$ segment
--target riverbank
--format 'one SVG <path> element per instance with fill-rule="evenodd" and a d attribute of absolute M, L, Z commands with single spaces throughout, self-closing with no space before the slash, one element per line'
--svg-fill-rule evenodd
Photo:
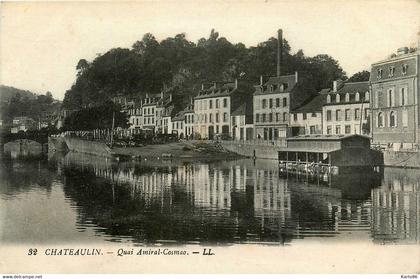
<path fill-rule="evenodd" d="M 115 156 L 121 155 L 126 156 L 131 156 L 145 158 L 176 158 L 197 160 L 210 159 L 218 159 L 223 160 L 230 159 L 243 158 L 244 156 L 239 155 L 224 148 L 220 144 L 216 143 L 195 141 L 193 142 L 179 142 L 164 144 L 141 146 L 143 147 L 116 147 L 111 149 L 111 153 Z"/>

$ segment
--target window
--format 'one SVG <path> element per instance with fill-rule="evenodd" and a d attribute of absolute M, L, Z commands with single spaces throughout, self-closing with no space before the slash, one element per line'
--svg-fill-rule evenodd
<path fill-rule="evenodd" d="M 377 68 L 377 78 L 380 79 L 382 78 L 382 75 L 383 71 L 380 67 L 378 70 Z"/>
<path fill-rule="evenodd" d="M 345 98 L 345 102 L 349 102 L 350 101 L 350 97 L 349 93 L 346 93 Z"/>
<path fill-rule="evenodd" d="M 392 89 L 388 89 L 388 106 L 391 107 L 395 106 L 394 90 Z"/>
<path fill-rule="evenodd" d="M 408 97 L 407 92 L 407 88 L 404 87 L 400 89 L 400 105 L 403 106 L 407 104 Z"/>
<path fill-rule="evenodd" d="M 260 116 L 257 112 L 256 117 L 256 122 L 260 122 Z"/>
<path fill-rule="evenodd" d="M 326 101 L 327 103 L 331 103 L 331 96 L 329 95 L 327 95 L 327 100 Z"/>
<path fill-rule="evenodd" d="M 310 126 L 310 134 L 315 134 L 316 132 L 316 126 Z"/>
<path fill-rule="evenodd" d="M 377 118 L 377 127 L 382 128 L 384 125 L 383 113 L 381 112 L 379 112 Z"/>
<path fill-rule="evenodd" d="M 341 126 L 340 125 L 336 125 L 336 134 L 341 134 Z"/>
<path fill-rule="evenodd" d="M 262 99 L 262 107 L 263 109 L 267 107 L 267 100 L 266 99 Z"/>
<path fill-rule="evenodd" d="M 262 114 L 262 122 L 266 122 L 266 114 Z"/>
<path fill-rule="evenodd" d="M 389 117 L 389 126 L 392 127 L 396 127 L 397 125 L 396 120 L 397 122 L 396 116 L 396 112 L 392 111 L 391 110 Z"/>
<path fill-rule="evenodd" d="M 297 121 L 297 114 L 295 112 L 293 115 L 294 121 Z"/>
<path fill-rule="evenodd" d="M 212 109 L 213 107 L 213 101 L 211 100 L 209 100 L 209 109 Z"/>
<path fill-rule="evenodd" d="M 209 123 L 213 123 L 213 115 L 211 112 L 209 115 Z"/>
<path fill-rule="evenodd" d="M 392 66 L 390 67 L 389 68 L 389 77 L 393 77 L 395 72 L 395 68 L 396 67 Z"/>
<path fill-rule="evenodd" d="M 223 101 L 223 107 L 226 108 L 227 106 L 227 98 L 224 98 Z"/>
<path fill-rule="evenodd" d="M 225 112 L 223 115 L 223 122 L 228 122 L 228 113 Z"/>
<path fill-rule="evenodd" d="M 283 115 L 283 122 L 286 122 L 287 120 L 287 112 L 284 112 Z M 295 116 L 297 115 L 295 114 L 294 114 Z M 295 120 L 296 120 L 296 119 L 295 118 Z"/>
<path fill-rule="evenodd" d="M 341 121 L 341 110 L 336 110 L 336 121 Z"/>
<path fill-rule="evenodd" d="M 269 86 L 269 91 L 272 92 L 273 92 L 274 88 L 274 86 L 272 85 Z"/>
<path fill-rule="evenodd" d="M 346 125 L 345 128 L 345 134 L 350 134 L 351 132 L 351 125 Z"/>
<path fill-rule="evenodd" d="M 215 116 L 216 123 L 219 123 L 219 113 L 216 113 Z"/>
<path fill-rule="evenodd" d="M 356 108 L 354 112 L 354 119 L 356 120 L 360 120 L 360 109 L 358 108 Z"/>
<path fill-rule="evenodd" d="M 303 120 L 306 120 L 307 118 L 307 113 L 303 113 Z"/>
<path fill-rule="evenodd" d="M 402 126 L 404 127 L 408 127 L 408 111 L 404 109 L 402 112 Z"/>
<path fill-rule="evenodd" d="M 313 112 L 311 115 L 312 118 L 317 117 L 317 114 Z"/>
<path fill-rule="evenodd" d="M 326 114 L 327 120 L 327 121 L 331 121 L 332 119 L 332 114 L 331 110 L 327 110 L 327 116 Z"/>
<path fill-rule="evenodd" d="M 365 101 L 369 101 L 370 99 L 370 94 L 371 93 L 367 92 L 365 94 Z"/>
<path fill-rule="evenodd" d="M 269 113 L 268 116 L 269 114 L 269 122 L 273 122 L 273 113 Z M 271 100 L 271 99 L 270 98 L 270 100 Z"/>
<path fill-rule="evenodd" d="M 403 65 L 402 66 L 402 75 L 406 75 L 407 74 L 408 66 L 409 65 L 405 64 Z"/>
<path fill-rule="evenodd" d="M 350 109 L 345 109 L 345 119 L 346 121 L 350 121 Z"/>
<path fill-rule="evenodd" d="M 336 94 L 336 102 L 339 103 L 340 101 L 340 95 L 338 94 Z"/>
<path fill-rule="evenodd" d="M 281 121 L 280 117 L 280 113 L 276 113 L 276 120 L 277 122 Z"/>
<path fill-rule="evenodd" d="M 332 126 L 327 126 L 327 134 L 332 134 Z"/>
<path fill-rule="evenodd" d="M 272 108 L 273 106 L 273 99 L 270 98 L 269 101 L 269 108 Z"/>
<path fill-rule="evenodd" d="M 216 99 L 215 106 L 217 108 L 219 108 L 219 99 Z"/>
<path fill-rule="evenodd" d="M 283 107 L 286 107 L 287 105 L 287 98 L 284 97 L 283 100 Z"/>
<path fill-rule="evenodd" d="M 355 95 L 355 100 L 356 102 L 360 101 L 360 95 L 357 91 Z"/>
<path fill-rule="evenodd" d="M 276 98 L 276 107 L 280 107 L 280 98 Z"/>
<path fill-rule="evenodd" d="M 207 100 L 204 100 L 203 103 L 203 109 L 206 110 L 207 108 Z"/>

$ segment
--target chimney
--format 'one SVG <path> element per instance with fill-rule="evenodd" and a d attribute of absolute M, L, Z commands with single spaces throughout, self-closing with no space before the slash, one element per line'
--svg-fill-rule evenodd
<path fill-rule="evenodd" d="M 298 73 L 299 72 L 295 71 L 295 82 L 298 83 Z"/>
<path fill-rule="evenodd" d="M 261 74 L 260 79 L 260 86 L 263 86 L 263 77 Z"/>
<path fill-rule="evenodd" d="M 278 32 L 278 36 L 277 53 L 277 76 L 278 78 L 281 74 L 281 70 L 282 54 L 283 43 L 282 40 L 283 40 L 282 35 L 282 29 L 279 29 Z"/>
<path fill-rule="evenodd" d="M 235 79 L 235 89 L 239 88 L 238 87 L 238 81 L 239 80 Z"/>
<path fill-rule="evenodd" d="M 333 82 L 333 92 L 337 92 L 341 87 L 341 86 L 343 83 L 343 81 L 341 80 L 336 80 L 334 81 Z"/>

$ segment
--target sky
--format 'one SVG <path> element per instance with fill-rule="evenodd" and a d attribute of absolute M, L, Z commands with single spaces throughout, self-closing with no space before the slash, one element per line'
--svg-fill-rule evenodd
<path fill-rule="evenodd" d="M 385 58 L 402 46 L 417 46 L 420 28 L 420 1 L 331 0 L 305 1 L 301 0 L 289 1 L 252 0 L 246 1 L 198 1 L 76 2 L 2 2 L 0 8 L 0 84 L 12 86 L 42 94 L 50 90 L 55 98 L 62 100 L 65 92 L 75 82 L 77 62 L 82 58 L 92 61 L 97 55 L 115 47 L 130 48 L 134 42 L 141 39 L 145 33 L 150 32 L 159 40 L 184 32 L 190 41 L 197 42 L 199 38 L 208 37 L 212 28 L 233 43 L 241 42 L 248 46 L 254 46 L 275 35 L 279 28 L 283 29 L 283 36 L 289 42 L 293 53 L 302 48 L 307 57 L 319 54 L 328 54 L 337 59 L 348 76 L 362 70 L 369 70 L 371 64 Z"/>

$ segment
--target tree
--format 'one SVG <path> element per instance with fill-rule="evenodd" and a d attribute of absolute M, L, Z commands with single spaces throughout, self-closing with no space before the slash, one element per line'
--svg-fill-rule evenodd
<path fill-rule="evenodd" d="M 348 82 L 356 82 L 369 81 L 370 77 L 370 72 L 365 70 L 356 73 L 348 79 Z"/>

